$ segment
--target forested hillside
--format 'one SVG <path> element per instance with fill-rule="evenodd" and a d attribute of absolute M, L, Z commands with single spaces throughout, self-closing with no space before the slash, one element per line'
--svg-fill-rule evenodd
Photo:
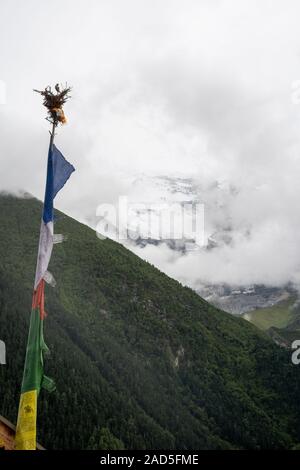
<path fill-rule="evenodd" d="M 292 366 L 290 354 L 245 320 L 233 317 L 211 306 L 190 289 L 184 287 L 112 240 L 99 240 L 91 229 L 57 211 L 55 232 L 68 235 L 68 241 L 54 247 L 50 269 L 57 281 L 56 288 L 46 287 L 46 305 L 45 338 L 51 352 L 45 363 L 45 372 L 56 381 L 57 389 L 52 395 L 42 390 L 39 402 L 38 439 L 46 448 L 61 449 L 91 448 L 164 449 L 291 448 L 300 441 L 300 367 Z M 20 199 L 2 194 L 0 198 L 0 339 L 5 341 L 7 350 L 7 365 L 0 367 L 0 413 L 15 423 L 25 354 L 42 204 L 33 198 Z"/>

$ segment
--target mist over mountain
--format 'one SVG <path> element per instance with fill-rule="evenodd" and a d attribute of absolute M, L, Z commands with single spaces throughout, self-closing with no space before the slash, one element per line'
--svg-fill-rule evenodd
<path fill-rule="evenodd" d="M 279 249 L 272 241 L 274 234 L 270 234 L 270 238 L 263 236 L 263 232 L 268 224 L 273 214 L 266 214 L 265 221 L 255 222 L 249 218 L 249 207 L 245 213 L 236 211 L 244 194 L 244 188 L 224 182 L 212 181 L 200 182 L 199 178 L 183 178 L 167 176 L 151 177 L 143 175 L 133 181 L 128 198 L 128 216 L 127 223 L 129 239 L 120 241 L 130 249 L 184 284 L 191 287 L 212 303 L 232 313 L 243 313 L 258 308 L 270 306 L 282 300 L 285 295 L 298 290 L 298 266 L 297 257 L 291 255 L 292 246 L 282 241 Z M 199 244 L 195 239 L 195 231 L 190 235 L 189 231 L 166 236 L 159 234 L 158 225 L 166 225 L 170 217 L 170 213 L 164 212 L 164 207 L 172 208 L 176 222 L 179 227 L 184 216 L 185 225 L 191 226 L 195 214 L 190 210 L 187 214 L 186 207 L 194 207 L 198 204 L 203 206 L 204 214 L 204 225 L 203 244 Z M 257 187 L 256 199 L 261 191 Z M 269 269 L 272 257 L 272 270 Z"/>
<path fill-rule="evenodd" d="M 136 174 L 190 179 L 205 192 L 206 220 L 211 237 L 215 241 L 213 226 L 219 235 L 221 230 L 231 229 L 232 242 L 208 253 L 204 252 L 195 257 L 191 255 L 174 259 L 167 246 L 159 252 L 148 246 L 142 253 L 171 275 L 194 286 L 201 280 L 205 285 L 226 283 L 244 286 L 254 284 L 280 287 L 289 282 L 299 286 L 300 233 L 299 218 L 295 216 L 300 195 L 298 181 L 300 166 L 299 126 L 300 121 L 299 92 L 299 1 L 289 0 L 289 7 L 281 0 L 260 3 L 251 1 L 238 3 L 231 0 L 212 2 L 166 0 L 157 8 L 150 2 L 147 7 L 137 0 L 130 0 L 128 5 L 119 0 L 108 5 L 97 0 L 77 1 L 71 7 L 56 0 L 42 4 L 30 0 L 20 7 L 15 0 L 2 7 L 0 48 L 6 72 L 1 78 L 7 85 L 7 101 L 0 106 L 1 126 L 0 152 L 1 156 L 0 186 L 9 190 L 23 188 L 42 199 L 44 190 L 45 158 L 48 142 L 48 124 L 44 119 L 44 112 L 31 88 L 68 80 L 74 88 L 73 98 L 65 109 L 71 123 L 57 137 L 57 145 L 77 169 L 72 185 L 59 198 L 60 208 L 78 220 L 91 223 L 99 203 L 116 203 L 119 195 L 129 195 Z M 59 60 L 49 68 L 47 51 L 59 50 Z M 68 31 L 68 41 L 57 20 L 57 10 Z M 214 189 L 214 184 L 235 188 L 239 193 Z M 54 28 L 50 36 L 44 28 L 45 16 Z M 20 80 L 20 68 L 24 63 L 28 72 Z"/>

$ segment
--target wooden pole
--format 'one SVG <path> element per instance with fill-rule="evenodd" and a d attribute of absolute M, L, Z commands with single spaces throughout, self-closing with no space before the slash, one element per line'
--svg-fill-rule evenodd
<path fill-rule="evenodd" d="M 49 149 L 50 151 L 53 145 L 55 134 L 55 129 L 57 125 L 57 122 L 55 121 L 53 121 L 52 126 L 52 130 L 50 132 L 50 140 Z"/>

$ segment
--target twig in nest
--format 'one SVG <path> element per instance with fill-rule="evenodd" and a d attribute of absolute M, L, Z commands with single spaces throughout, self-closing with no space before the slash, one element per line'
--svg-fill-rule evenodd
<path fill-rule="evenodd" d="M 71 87 L 65 86 L 61 91 L 59 84 L 55 84 L 55 89 L 56 93 L 53 93 L 51 87 L 47 86 L 44 90 L 38 90 L 34 89 L 34 91 L 42 95 L 43 97 L 43 104 L 47 109 L 48 115 L 47 120 L 56 126 L 57 126 L 59 122 L 63 124 L 67 121 L 63 111 L 63 107 L 66 102 L 70 97 Z"/>

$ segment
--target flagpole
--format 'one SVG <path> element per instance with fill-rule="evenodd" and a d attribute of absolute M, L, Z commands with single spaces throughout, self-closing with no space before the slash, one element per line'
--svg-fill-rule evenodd
<path fill-rule="evenodd" d="M 50 140 L 49 149 L 50 151 L 52 147 L 54 142 L 55 133 L 55 129 L 57 125 L 57 121 L 53 121 L 52 126 L 52 131 L 50 131 Z"/>
<path fill-rule="evenodd" d="M 48 115 L 47 119 L 52 125 L 50 136 L 45 197 L 40 236 L 35 280 L 33 294 L 32 307 L 22 383 L 16 431 L 15 450 L 36 450 L 37 400 L 41 387 L 51 391 L 55 388 L 53 381 L 44 374 L 43 359 L 43 353 L 48 349 L 43 339 L 43 322 L 45 317 L 44 302 L 44 286 L 48 267 L 53 245 L 53 215 L 54 181 L 53 158 L 59 163 L 58 167 L 63 169 L 63 178 L 59 175 L 56 181 L 56 193 L 62 187 L 74 170 L 73 166 L 65 160 L 58 150 L 53 148 L 55 129 L 59 123 L 64 124 L 66 120 L 63 110 L 63 106 L 69 97 L 70 88 L 66 86 L 61 91 L 58 83 L 55 87 L 56 94 L 52 92 L 51 87 L 47 87 L 42 91 L 35 90 L 44 97 L 43 105 L 47 108 Z"/>

